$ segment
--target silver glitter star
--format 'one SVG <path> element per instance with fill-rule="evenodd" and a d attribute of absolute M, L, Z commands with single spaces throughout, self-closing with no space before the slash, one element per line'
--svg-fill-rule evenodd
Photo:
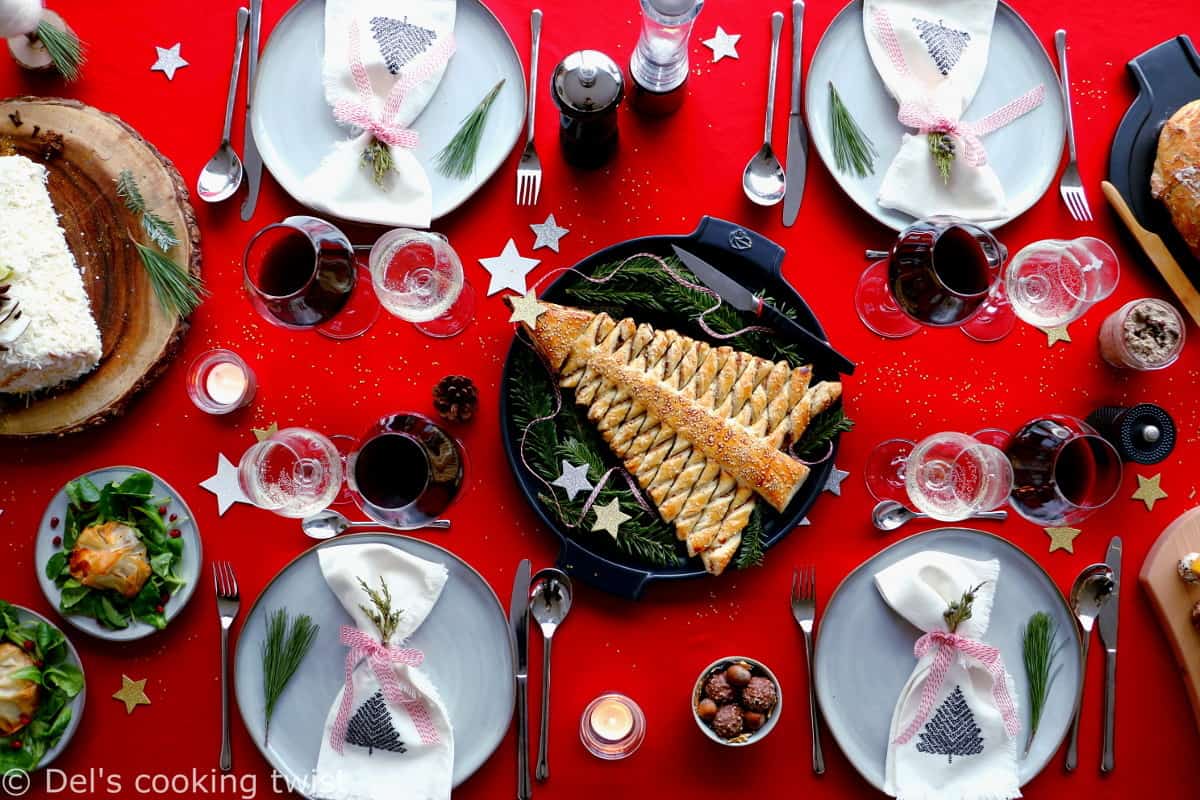
<path fill-rule="evenodd" d="M 531 224 L 530 227 L 536 235 L 536 240 L 533 246 L 534 250 L 544 247 L 548 248 L 555 252 L 559 252 L 559 240 L 570 231 L 557 225 L 554 215 L 550 214 L 544 223 L 538 224 Z"/>
<path fill-rule="evenodd" d="M 713 51 L 713 64 L 726 57 L 739 58 L 736 48 L 737 41 L 741 38 L 741 34 L 727 34 L 722 27 L 717 26 L 715 36 L 702 42 Z"/>
<path fill-rule="evenodd" d="M 614 540 L 618 539 L 620 525 L 632 518 L 620 510 L 618 499 L 614 498 L 611 502 L 603 506 L 593 506 L 596 520 L 592 527 L 591 532 L 606 531 Z"/>
<path fill-rule="evenodd" d="M 177 43 L 170 48 L 155 47 L 158 57 L 151 69 L 163 72 L 169 81 L 173 79 L 178 69 L 188 66 L 188 62 L 180 56 L 181 43 Z"/>
<path fill-rule="evenodd" d="M 217 496 L 218 512 L 221 516 L 235 503 L 253 504 L 241 489 L 238 479 L 238 469 L 222 454 L 218 454 L 218 462 L 217 473 L 198 485 Z"/>
<path fill-rule="evenodd" d="M 841 496 L 841 483 L 848 477 L 850 473 L 840 469 L 834 464 L 823 490 L 829 491 L 836 496 Z"/>
<path fill-rule="evenodd" d="M 552 482 L 552 485 L 560 487 L 566 491 L 569 500 L 574 500 L 577 494 L 593 490 L 594 486 L 589 481 L 587 477 L 588 468 L 586 464 L 572 467 L 567 460 L 562 460 L 562 470 L 560 476 Z"/>
<path fill-rule="evenodd" d="M 505 289 L 509 289 L 524 296 L 527 292 L 525 277 L 539 264 L 541 260 L 520 256 L 514 240 L 510 238 L 499 256 L 479 259 L 480 263 L 491 276 L 487 295 L 492 295 Z"/>

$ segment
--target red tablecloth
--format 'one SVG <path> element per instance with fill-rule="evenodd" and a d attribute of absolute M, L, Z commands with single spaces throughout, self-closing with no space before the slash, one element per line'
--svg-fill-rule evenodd
<path fill-rule="evenodd" d="M 1116 772 L 1099 776 L 1102 659 L 1089 663 L 1078 774 L 1064 777 L 1059 757 L 1027 788 L 1029 797 L 1181 797 L 1200 745 L 1177 670 L 1135 575 L 1156 533 L 1193 503 L 1200 457 L 1195 389 L 1200 351 L 1192 344 L 1179 364 L 1156 376 L 1117 373 L 1100 363 L 1095 339 L 1102 316 L 1131 298 L 1167 292 L 1122 236 L 1100 193 L 1112 134 L 1133 93 L 1124 62 L 1197 21 L 1193 0 L 1164 0 L 1142 10 L 1111 0 L 1082 3 L 1015 3 L 1050 49 L 1055 27 L 1069 28 L 1081 165 L 1097 223 L 1073 224 L 1053 188 L 1029 213 L 1000 232 L 1010 247 L 1051 236 L 1097 235 L 1116 244 L 1126 269 L 1115 294 L 1070 329 L 1074 342 L 1048 349 L 1044 334 L 1023 325 L 1002 345 L 977 345 L 955 331 L 926 331 L 904 341 L 882 341 L 860 325 L 851 304 L 864 246 L 884 246 L 891 236 L 846 199 L 813 152 L 799 224 L 782 229 L 779 210 L 751 207 L 740 192 L 740 170 L 759 142 L 768 45 L 768 13 L 783 2 L 711 0 L 698 20 L 692 47 L 691 97 L 675 117 L 650 122 L 622 109 L 620 153 L 608 168 L 587 174 L 564 166 L 555 143 L 557 120 L 546 87 L 550 67 L 571 50 L 598 47 L 626 64 L 640 25 L 636 1 L 546 3 L 537 130 L 546 179 L 537 208 L 514 206 L 515 155 L 472 201 L 438 226 L 457 248 L 479 293 L 478 319 L 461 337 L 438 342 L 387 316 L 361 340 L 341 344 L 271 328 L 254 313 L 241 290 L 240 255 L 255 229 L 301 209 L 267 176 L 255 220 L 241 224 L 236 203 L 197 207 L 211 299 L 200 309 L 178 362 L 120 419 L 96 431 L 56 441 L 0 445 L 0 597 L 56 616 L 36 585 L 32 543 L 37 519 L 55 490 L 81 472 L 110 464 L 136 464 L 157 472 L 179 487 L 197 514 L 207 559 L 229 559 L 237 569 L 247 606 L 273 574 L 308 545 L 295 523 L 241 505 L 218 518 L 214 498 L 196 485 L 214 472 L 218 450 L 235 459 L 252 440 L 251 427 L 280 423 L 355 434 L 380 415 L 405 408 L 432 413 L 430 389 L 447 372 L 468 373 L 480 386 L 480 418 L 460 430 L 471 460 L 470 490 L 453 509 L 453 533 L 429 535 L 473 563 L 507 602 L 516 561 L 528 555 L 538 567 L 554 563 L 556 546 L 519 494 L 498 442 L 497 383 L 512 333 L 499 297 L 483 298 L 487 278 L 476 259 L 497 255 L 510 236 L 530 255 L 530 225 L 551 213 L 570 231 L 559 255 L 541 249 L 539 274 L 631 236 L 691 231 L 704 213 L 750 226 L 787 247 L 786 275 L 819 313 L 833 341 L 860 364 L 846 384 L 846 405 L 858 426 L 845 438 L 838 462 L 852 473 L 840 498 L 825 494 L 811 513 L 812 527 L 798 529 L 770 552 L 764 568 L 652 589 L 641 602 L 620 601 L 583 585 L 556 647 L 552 779 L 534 790 L 545 798 L 607 797 L 614 790 L 670 797 L 873 797 L 826 733 L 827 775 L 817 779 L 810 771 L 802 643 L 786 604 L 793 563 L 817 563 L 821 604 L 849 570 L 892 540 L 870 527 L 862 470 L 866 453 L 881 439 L 994 425 L 1011 429 L 1038 413 L 1084 414 L 1102 404 L 1155 400 L 1177 416 L 1181 445 L 1162 468 L 1129 468 L 1119 498 L 1083 527 L 1073 553 L 1049 552 L 1046 534 L 1017 518 L 992 529 L 1029 551 L 1066 591 L 1079 568 L 1103 558 L 1110 535 L 1122 534 L 1126 546 Z M 216 774 L 219 734 L 216 616 L 208 579 L 168 631 L 132 645 L 96 642 L 66 626 L 88 669 L 88 700 L 80 730 L 56 767 L 75 777 L 78 794 L 134 797 L 138 774 L 193 775 L 208 781 Z M 90 44 L 89 62 L 74 86 L 25 73 L 0 56 L 0 95 L 70 95 L 123 117 L 175 162 L 190 184 L 217 145 L 237 1 L 103 3 L 62 0 L 55 5 Z M 695 730 L 687 702 L 694 677 L 711 659 L 733 653 L 753 654 L 772 666 L 792 700 L 773 735 L 751 749 L 717 748 Z M 262 385 L 253 408 L 227 418 L 209 417 L 192 408 L 183 388 L 188 359 L 213 346 L 231 346 L 253 364 Z M 645 746 L 629 761 L 605 764 L 586 753 L 578 741 L 578 717 L 587 701 L 604 690 L 623 690 L 642 704 L 649 722 Z M 515 790 L 513 735 L 456 795 L 464 799 L 510 797 Z M 236 718 L 233 762 L 243 785 L 227 797 L 270 794 L 269 769 Z M 492 5 L 526 57 L 530 0 L 493 0 Z M 701 44 L 718 25 L 741 35 L 740 58 L 713 64 Z M 111 696 L 123 675 L 145 679 L 152 704 L 129 715 Z M 1151 513 L 1131 498 L 1137 473 L 1160 473 L 1168 496 Z M 150 69 L 157 46 L 179 43 L 189 63 L 171 82 Z M 805 59 L 841 2 L 809 4 Z M 286 0 L 266 0 L 264 33 L 286 12 Z M 534 655 L 530 695 L 536 697 L 540 658 Z M 778 102 L 786 108 L 787 68 L 782 69 Z"/>

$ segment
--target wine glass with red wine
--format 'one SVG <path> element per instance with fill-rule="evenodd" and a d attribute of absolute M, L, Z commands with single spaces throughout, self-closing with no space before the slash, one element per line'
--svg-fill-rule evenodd
<path fill-rule="evenodd" d="M 281 327 L 299 330 L 314 330 L 328 338 L 345 339 L 357 337 L 369 329 L 378 317 L 380 306 L 372 290 L 369 272 L 355 260 L 354 247 L 344 233 L 328 222 L 311 216 L 293 216 L 261 229 L 248 243 L 243 259 L 244 281 L 253 306 L 268 322 Z"/>
<path fill-rule="evenodd" d="M 914 334 L 921 326 L 957 327 L 978 341 L 997 341 L 1011 332 L 1015 319 L 1003 296 L 1002 268 L 1007 257 L 1007 250 L 995 237 L 978 225 L 950 216 L 935 216 L 915 222 L 903 231 L 889 252 L 867 251 L 870 257 L 882 257 L 863 272 L 856 290 L 856 308 L 863 323 L 874 332 L 887 338 L 901 338 Z"/>
<path fill-rule="evenodd" d="M 1012 506 L 1022 516 L 1040 526 L 1073 525 L 1083 520 L 1113 499 L 1119 490 L 1122 474 L 1122 462 L 1116 449 L 1093 428 L 1082 420 L 1066 415 L 1048 415 L 1027 423 L 1009 440 L 1006 451 L 1013 467 L 1014 485 L 1010 499 Z"/>

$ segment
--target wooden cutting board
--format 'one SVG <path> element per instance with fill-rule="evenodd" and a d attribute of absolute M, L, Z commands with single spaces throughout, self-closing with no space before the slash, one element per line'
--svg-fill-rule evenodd
<path fill-rule="evenodd" d="M 150 208 L 173 224 L 182 243 L 168 255 L 200 276 L 199 230 L 184 181 L 171 162 L 127 124 L 115 116 L 70 99 L 25 97 L 0 100 L 0 150 L 11 149 L 45 165 L 49 173 L 48 190 L 81 273 L 102 338 L 103 354 L 98 368 L 81 379 L 32 399 L 0 395 L 0 437 L 32 437 L 69 434 L 103 423 L 122 413 L 134 396 L 161 374 L 177 350 L 189 324 L 163 311 L 127 232 L 141 230 L 137 218 L 125 209 L 113 182 L 123 169 L 131 170 Z M 47 131 L 62 135 L 62 153 L 47 153 Z"/>
<path fill-rule="evenodd" d="M 1200 632 L 1191 625 L 1191 609 L 1200 599 L 1200 585 L 1187 584 L 1178 576 L 1177 563 L 1187 553 L 1200 552 L 1200 508 L 1194 508 L 1179 517 L 1165 529 L 1151 549 L 1140 572 L 1139 581 L 1149 596 L 1160 623 L 1170 643 L 1183 676 L 1196 722 L 1200 728 Z"/>

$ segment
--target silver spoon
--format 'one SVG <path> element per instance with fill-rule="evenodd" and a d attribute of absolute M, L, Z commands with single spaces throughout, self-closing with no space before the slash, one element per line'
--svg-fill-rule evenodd
<path fill-rule="evenodd" d="M 531 582 L 531 614 L 539 625 L 543 639 L 543 666 L 541 712 L 538 760 L 535 775 L 539 782 L 546 781 L 549 775 L 548 762 L 548 735 L 549 731 L 551 646 L 554 634 L 571 609 L 572 599 L 572 586 L 570 578 L 561 570 L 554 568 L 545 568 L 535 574 Z"/>
<path fill-rule="evenodd" d="M 353 522 L 337 511 L 331 509 L 327 509 L 304 519 L 301 524 L 305 534 L 314 539 L 329 539 L 351 530 L 359 530 L 366 529 L 392 531 L 426 529 L 446 530 L 452 526 L 449 519 L 436 519 L 418 528 L 410 528 L 400 529 L 373 521 Z"/>
<path fill-rule="evenodd" d="M 772 148 L 772 133 L 777 69 L 781 32 L 784 16 L 780 11 L 772 14 L 772 41 L 766 116 L 763 146 L 749 161 L 744 171 L 742 183 L 745 194 L 754 203 L 765 206 L 775 205 L 782 200 L 786 189 L 786 178 L 783 167 Z"/>
<path fill-rule="evenodd" d="M 1090 638 L 1094 623 L 1103 606 L 1111 596 L 1115 588 L 1114 572 L 1107 564 L 1097 563 L 1085 568 L 1075 580 L 1071 593 L 1072 607 L 1082 629 L 1081 644 L 1081 664 L 1079 692 L 1076 700 L 1065 765 L 1067 772 L 1076 769 L 1078 758 L 1078 734 L 1084 682 Z"/>
<path fill-rule="evenodd" d="M 240 186 L 243 179 L 243 164 L 231 145 L 230 138 L 235 98 L 240 76 L 243 46 L 250 12 L 245 8 L 239 8 L 237 16 L 237 32 L 234 59 L 232 68 L 221 144 L 211 160 L 204 166 L 197 183 L 197 193 L 202 200 L 213 203 L 225 200 L 234 194 Z"/>
<path fill-rule="evenodd" d="M 874 526 L 881 531 L 893 531 L 915 519 L 927 519 L 929 515 L 909 509 L 897 501 L 891 500 L 882 500 L 873 508 L 872 519 Z M 968 519 L 1006 520 L 1008 516 L 1007 511 L 1003 510 L 974 512 Z"/>

